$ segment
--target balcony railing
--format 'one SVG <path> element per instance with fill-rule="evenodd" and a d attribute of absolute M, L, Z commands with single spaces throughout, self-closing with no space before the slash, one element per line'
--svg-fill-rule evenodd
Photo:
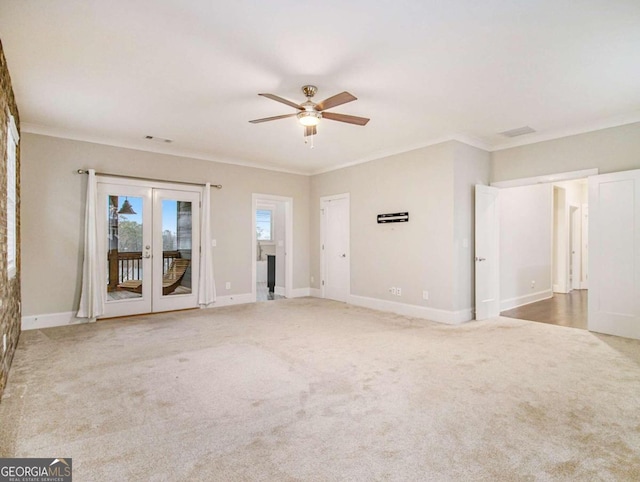
<path fill-rule="evenodd" d="M 115 291 L 118 285 L 124 281 L 131 280 L 141 280 L 143 273 L 142 252 L 130 252 L 108 251 L 108 291 Z M 163 251 L 163 275 L 168 271 L 174 259 L 181 258 L 181 253 L 178 251 Z"/>

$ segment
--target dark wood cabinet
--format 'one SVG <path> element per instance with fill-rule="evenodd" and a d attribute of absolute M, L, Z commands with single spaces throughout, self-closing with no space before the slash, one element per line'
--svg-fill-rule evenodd
<path fill-rule="evenodd" d="M 276 280 L 276 262 L 275 264 L 276 256 L 274 255 L 267 255 L 267 284 L 269 292 L 273 293 L 274 291 Z"/>

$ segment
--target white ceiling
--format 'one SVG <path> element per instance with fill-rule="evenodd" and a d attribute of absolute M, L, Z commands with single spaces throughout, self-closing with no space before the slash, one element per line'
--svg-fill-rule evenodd
<path fill-rule="evenodd" d="M 640 0 L 599 0 L 419 0 L 371 1 L 237 0 L 230 2 L 199 0 L 2 0 L 0 7 L 0 32 L 20 112 L 22 130 L 148 150 L 303 173 L 320 172 L 455 137 L 491 150 L 640 120 Z M 302 128 L 294 118 L 253 125 L 248 120 L 294 112 L 291 108 L 255 94 L 266 91 L 302 103 L 301 85 L 318 85 L 317 101 L 346 90 L 360 99 L 331 111 L 372 118 L 366 127 L 322 120 L 312 149 L 303 143 Z M 497 133 L 528 125 L 539 132 L 511 140 Z M 143 140 L 146 134 L 173 139 L 172 145 Z"/>

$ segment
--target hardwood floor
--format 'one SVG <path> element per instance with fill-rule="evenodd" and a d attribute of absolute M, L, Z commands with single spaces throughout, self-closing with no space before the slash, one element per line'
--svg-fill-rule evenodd
<path fill-rule="evenodd" d="M 587 308 L 588 290 L 574 290 L 567 294 L 561 294 L 555 293 L 552 298 L 502 312 L 501 316 L 564 326 L 583 329 L 587 329 Z"/>

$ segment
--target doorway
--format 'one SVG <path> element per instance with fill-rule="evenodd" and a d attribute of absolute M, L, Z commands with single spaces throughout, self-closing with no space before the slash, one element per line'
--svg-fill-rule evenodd
<path fill-rule="evenodd" d="M 573 290 L 588 289 L 588 193 L 586 179 L 553 183 L 553 292 L 567 294 Z"/>
<path fill-rule="evenodd" d="M 98 182 L 98 212 L 104 213 L 99 218 L 99 241 L 101 256 L 105 263 L 105 276 L 103 290 L 105 303 L 105 318 L 155 312 L 169 311 L 197 307 L 199 269 L 200 237 L 199 229 L 200 189 L 148 184 L 135 184 L 131 182 Z"/>
<path fill-rule="evenodd" d="M 292 245 L 292 234 L 293 198 L 287 197 L 254 193 L 252 197 L 252 232 L 253 246 L 252 269 L 252 295 L 253 301 L 268 301 L 292 297 L 292 278 L 293 274 Z"/>
<path fill-rule="evenodd" d="M 534 184 L 501 190 L 500 195 L 504 203 L 501 210 L 500 258 L 503 263 L 500 276 L 501 292 L 501 316 L 587 329 L 587 291 L 582 289 L 582 243 L 588 241 L 583 238 L 581 208 L 587 201 L 586 179 L 559 182 Z"/>
<path fill-rule="evenodd" d="M 348 193 L 342 195 L 321 197 L 321 289 L 322 297 L 338 301 L 347 302 L 350 294 L 350 198 Z"/>

